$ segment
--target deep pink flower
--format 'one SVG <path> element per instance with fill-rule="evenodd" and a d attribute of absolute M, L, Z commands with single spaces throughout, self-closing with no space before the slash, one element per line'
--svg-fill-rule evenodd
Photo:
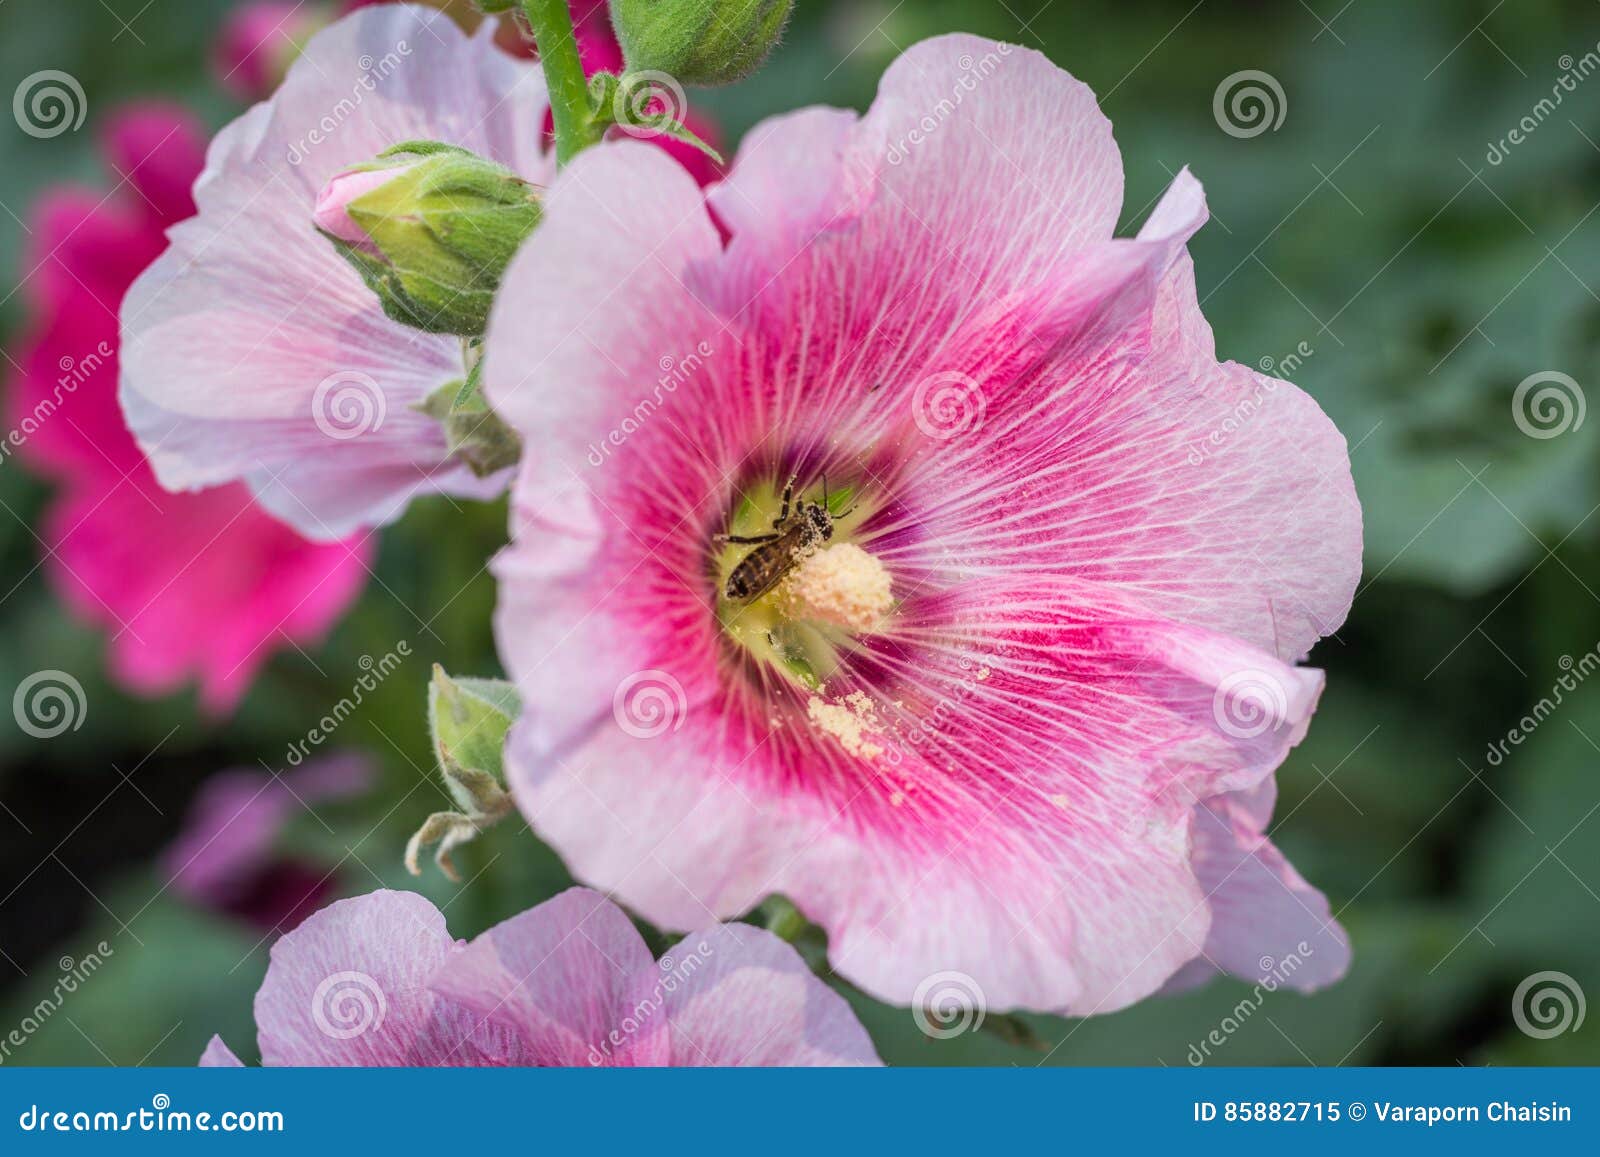
<path fill-rule="evenodd" d="M 266 98 L 281 80 L 309 37 L 330 19 L 329 7 L 306 0 L 253 0 L 231 11 L 225 20 L 213 50 L 213 69 L 220 83 L 239 99 L 252 102 Z"/>
<path fill-rule="evenodd" d="M 548 104 L 539 69 L 494 47 L 492 21 L 470 38 L 440 12 L 398 3 L 361 9 L 314 36 L 274 96 L 225 128 L 213 142 L 195 191 L 199 214 L 171 231 L 171 247 L 132 287 L 124 313 L 123 406 L 163 485 L 181 490 L 238 480 L 249 486 L 263 506 L 309 537 L 334 538 L 396 518 L 414 494 L 433 492 L 487 498 L 505 489 L 505 475 L 481 479 L 450 456 L 440 424 L 413 406 L 467 372 L 463 343 L 456 337 L 423 333 L 386 319 L 376 297 L 312 224 L 318 195 L 336 173 L 405 141 L 429 138 L 463 146 L 544 184 L 555 164 L 541 149 L 540 127 Z"/>
<path fill-rule="evenodd" d="M 1323 676 L 1292 664 L 1345 617 L 1359 572 L 1360 518 L 1343 439 L 1311 399 L 1292 385 L 1216 359 L 1184 243 L 1206 218 L 1201 186 L 1184 171 L 1134 239 L 1112 239 L 1123 195 L 1120 156 L 1090 91 L 1036 52 L 957 35 L 917 45 L 889 69 L 869 114 L 811 108 L 761 125 L 746 139 L 727 182 L 705 193 L 658 151 L 624 141 L 587 150 L 555 184 L 543 223 L 509 269 L 488 330 L 487 390 L 525 440 L 510 546 L 499 560 L 498 643 L 528 705 L 507 746 L 516 802 L 578 875 L 668 929 L 736 915 L 777 891 L 826 929 L 834 968 L 883 1000 L 912 1003 L 934 973 L 966 972 L 994 1007 L 1109 1012 L 1158 990 L 1188 962 L 1252 974 L 1263 956 L 1301 956 L 1291 983 L 1312 988 L 1343 973 L 1349 949 L 1322 896 L 1292 872 L 1266 838 L 1274 770 L 1307 727 Z M 811 521 L 829 496 L 833 531 L 772 594 L 748 603 L 725 592 L 750 548 L 713 540 L 770 531 L 789 477 Z"/>
<path fill-rule="evenodd" d="M 673 1066 L 877 1065 L 871 1041 L 844 1000 L 814 976 L 794 949 L 768 932 L 746 925 L 719 926 L 687 936 L 657 962 L 626 915 L 602 895 L 576 887 L 491 929 L 468 944 L 451 939 L 440 911 L 416 894 L 384 891 L 335 903 L 277 941 L 254 1005 L 262 1060 L 268 1066 Z M 241 1063 L 216 1036 L 200 1060 L 204 1067 Z"/>
<path fill-rule="evenodd" d="M 317 545 L 306 541 L 255 507 L 245 488 L 230 486 L 179 496 L 162 490 L 125 425 L 117 401 L 119 303 L 131 282 L 165 248 L 164 230 L 194 212 L 188 189 L 202 165 L 200 128 L 182 109 L 148 104 L 122 112 L 109 127 L 104 141 L 110 165 L 127 185 L 108 193 L 62 187 L 47 194 L 34 215 L 23 280 L 32 308 L 26 336 L 14 355 L 22 368 L 9 395 L 9 425 L 24 440 L 17 451 L 31 466 L 61 482 L 60 496 L 45 515 L 42 534 L 51 580 L 81 617 L 112 631 L 109 659 L 113 675 L 139 693 L 158 695 L 198 677 L 202 702 L 213 711 L 234 705 L 270 652 L 286 643 L 309 644 L 317 641 L 355 598 L 364 582 L 368 549 L 360 543 Z"/>
<path fill-rule="evenodd" d="M 163 868 L 174 892 L 201 906 L 241 919 L 266 932 L 287 932 L 332 898 L 339 883 L 336 867 L 283 851 L 279 840 L 288 822 L 318 804 L 350 798 L 366 790 L 374 779 L 371 762 L 362 755 L 344 754 L 322 759 L 277 776 L 255 767 L 223 771 L 207 779 L 192 804 L 183 829 L 163 855 Z"/>

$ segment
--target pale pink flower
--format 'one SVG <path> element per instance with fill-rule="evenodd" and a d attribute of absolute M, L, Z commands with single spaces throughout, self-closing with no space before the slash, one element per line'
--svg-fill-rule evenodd
<path fill-rule="evenodd" d="M 314 36 L 274 96 L 225 128 L 213 142 L 195 192 L 199 215 L 171 230 L 169 250 L 133 285 L 124 304 L 122 398 L 128 420 L 164 486 L 182 490 L 242 479 L 267 509 L 308 536 L 328 539 L 396 518 L 414 494 L 433 492 L 487 498 L 505 487 L 503 475 L 481 480 L 450 456 L 438 422 L 412 408 L 437 388 L 467 375 L 461 339 L 416 331 L 385 318 L 377 298 L 312 223 L 318 195 L 336 173 L 405 141 L 430 138 L 465 147 L 543 184 L 555 166 L 540 146 L 546 94 L 537 66 L 495 48 L 491 21 L 470 38 L 440 12 L 407 5 L 383 5 L 356 12 Z"/>
<path fill-rule="evenodd" d="M 1292 665 L 1345 617 L 1359 572 L 1360 520 L 1343 437 L 1297 387 L 1216 358 L 1184 243 L 1207 216 L 1199 183 L 1183 171 L 1135 239 L 1112 239 L 1123 195 L 1120 156 L 1090 91 L 1036 52 L 955 35 L 919 44 L 889 68 L 870 113 L 810 108 L 753 129 L 725 183 L 705 193 L 658 151 L 623 141 L 584 152 L 551 190 L 545 221 L 509 269 L 489 327 L 486 383 L 494 406 L 526 439 L 510 546 L 497 562 L 499 647 L 528 704 L 507 748 L 517 804 L 578 875 L 669 930 L 738 914 L 776 891 L 827 930 L 833 967 L 882 1000 L 921 1002 L 939 972 L 964 972 L 991 1006 L 1104 1013 L 1157 991 L 1185 965 L 1255 973 L 1265 957 L 1301 956 L 1289 983 L 1312 988 L 1343 973 L 1349 948 L 1327 905 L 1265 839 L 1275 769 L 1304 732 L 1323 684 L 1320 672 Z M 722 593 L 742 553 L 712 536 L 765 530 L 791 473 L 807 506 L 834 494 L 834 538 L 772 596 L 747 605 Z"/>
<path fill-rule="evenodd" d="M 793 947 L 753 925 L 727 925 L 691 933 L 656 961 L 623 910 L 597 893 L 576 887 L 494 927 L 468 944 L 451 939 L 440 911 L 417 894 L 382 891 L 332 904 L 277 941 L 254 1005 L 262 1063 L 271 1066 L 802 1066 L 879 1064 L 871 1041 L 844 1000 L 813 975 Z M 237 1066 L 241 1061 L 215 1036 L 201 1057 L 201 1066 Z"/>

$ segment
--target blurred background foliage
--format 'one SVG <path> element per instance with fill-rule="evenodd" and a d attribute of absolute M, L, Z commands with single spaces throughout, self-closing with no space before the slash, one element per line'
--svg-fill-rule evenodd
<path fill-rule="evenodd" d="M 1530 373 L 1555 370 L 1600 385 L 1600 78 L 1590 78 L 1498 165 L 1486 155 L 1600 38 L 1600 8 L 1591 0 L 1415 0 L 1199 0 L 801 0 L 790 37 L 765 70 L 735 89 L 693 94 L 734 139 L 760 117 L 816 102 L 863 107 L 899 47 L 956 28 L 1038 47 L 1095 89 L 1114 124 L 1127 168 L 1127 231 L 1184 164 L 1205 182 L 1213 219 L 1192 244 L 1202 298 L 1223 355 L 1254 365 L 1299 354 L 1290 376 L 1315 396 L 1346 434 L 1366 514 L 1367 570 L 1349 622 L 1312 655 L 1330 679 L 1310 736 L 1284 767 L 1274 837 L 1329 898 L 1353 937 L 1356 964 L 1346 981 L 1312 998 L 1278 992 L 1241 1017 L 1251 989 L 1233 981 L 1086 1021 L 990 1016 L 988 1031 L 931 1041 L 904 1011 L 855 1000 L 886 1061 L 916 1064 L 1190 1064 L 1192 1048 L 1232 1016 L 1238 1023 L 1207 1064 L 1600 1063 L 1600 1019 L 1546 1041 L 1520 1033 L 1512 1020 L 1512 991 L 1530 973 L 1557 969 L 1600 996 L 1600 686 L 1585 686 L 1496 767 L 1485 754 L 1600 637 L 1597 419 L 1550 439 L 1526 437 L 1512 420 L 1512 391 Z M 77 672 L 88 694 L 88 726 L 46 742 L 0 727 L 0 1035 L 55 985 L 58 961 L 106 940 L 115 955 L 8 1063 L 192 1063 L 213 1031 L 249 1053 L 252 995 L 266 967 L 267 943 L 254 928 L 177 900 L 154 864 L 204 777 L 228 766 L 282 766 L 283 751 L 356 682 L 361 661 L 408 639 L 414 653 L 338 732 L 333 745 L 370 750 L 385 774 L 365 799 L 301 816 L 285 838 L 340 867 L 341 888 L 418 887 L 440 904 L 460 937 L 548 896 L 567 882 L 559 861 L 512 821 L 459 855 L 467 886 L 403 875 L 401 845 L 437 802 L 421 712 L 430 662 L 460 673 L 497 673 L 489 623 L 494 589 L 480 565 L 502 541 L 504 510 L 423 504 L 383 535 L 377 583 L 316 654 L 279 653 L 234 717 L 207 720 L 189 698 L 135 701 L 103 678 L 103 637 L 72 622 L 43 580 L 33 523 L 49 490 L 12 461 L 0 466 L 0 689 L 45 664 Z M 121 0 L 63 8 L 56 0 L 8 0 L 0 9 L 0 93 L 41 67 L 63 68 L 84 82 L 91 120 L 132 97 L 173 96 L 218 126 L 239 111 L 214 85 L 205 58 L 227 3 Z M 15 278 L 28 208 L 46 185 L 70 178 L 103 185 L 90 131 L 37 141 L 0 123 L 0 335 L 12 336 L 23 315 Z M 1245 140 L 1220 130 L 1212 99 L 1223 78 L 1246 68 L 1271 73 L 1286 93 L 1282 126 Z"/>

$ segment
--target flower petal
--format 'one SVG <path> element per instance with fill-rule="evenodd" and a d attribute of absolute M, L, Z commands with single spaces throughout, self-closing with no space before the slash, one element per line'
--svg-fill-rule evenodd
<path fill-rule="evenodd" d="M 202 1054 L 198 1063 L 199 1067 L 242 1067 L 242 1063 L 222 1039 L 219 1035 L 213 1035 Z"/>
<path fill-rule="evenodd" d="M 835 110 L 809 110 L 762 123 L 749 133 L 727 180 L 710 195 L 718 215 L 734 235 L 717 286 L 723 311 L 736 314 L 758 303 L 762 317 L 780 320 L 791 289 L 807 282 L 842 284 L 862 295 L 856 307 L 878 312 L 883 326 L 938 334 L 979 302 L 1031 283 L 1077 247 L 1111 238 L 1122 198 L 1122 168 L 1109 125 L 1088 89 L 1034 50 L 963 35 L 947 35 L 923 41 L 904 52 L 884 74 L 872 108 L 861 121 Z"/>
<path fill-rule="evenodd" d="M 437 998 L 426 983 L 456 949 L 442 916 L 426 899 L 407 893 L 380 891 L 335 903 L 312 916 L 273 945 L 269 969 L 254 1003 L 263 1064 L 314 1066 L 426 1066 L 522 1063 L 527 1055 L 515 1039 L 479 1026 L 476 1017 Z"/>
<path fill-rule="evenodd" d="M 926 404 L 912 406 L 924 446 L 902 488 L 917 497 L 917 535 L 880 544 L 879 551 L 920 582 L 955 568 L 964 576 L 1058 573 L 1138 590 L 1140 599 L 1161 616 L 1227 632 L 1292 661 L 1344 621 L 1359 576 L 1361 520 L 1343 437 L 1312 400 L 1293 385 L 1214 359 L 1210 333 L 1195 301 L 1191 264 L 1181 245 L 1206 214 L 1198 183 L 1182 172 L 1138 238 L 1093 247 L 1056 281 L 994 304 L 945 344 Z M 942 388 L 949 415 L 933 409 Z"/>
<path fill-rule="evenodd" d="M 684 937 L 661 961 L 657 983 L 671 1021 L 672 1063 L 681 1066 L 824 1066 L 880 1064 L 873 1043 L 844 999 L 816 977 L 793 947 L 764 930 L 744 924 L 728 924 Z"/>
<path fill-rule="evenodd" d="M 620 908 L 598 893 L 575 887 L 490 929 L 447 960 L 430 982 L 430 988 L 447 1000 L 517 1035 L 525 1044 L 533 1063 L 548 1066 L 665 1064 L 667 1052 L 664 1015 L 652 1023 L 648 1010 L 638 1014 L 637 983 L 651 972 L 654 960 L 640 935 Z"/>
<path fill-rule="evenodd" d="M 1268 978 L 1303 991 L 1314 991 L 1340 980 L 1349 967 L 1351 953 L 1348 938 L 1331 914 L 1327 899 L 1300 876 L 1262 831 L 1272 806 L 1273 785 L 1268 781 L 1252 791 L 1225 794 L 1196 806 L 1194 825 L 1194 865 L 1215 917 L 1202 956 L 1195 964 L 1203 974 L 1220 970 L 1259 984 Z"/>

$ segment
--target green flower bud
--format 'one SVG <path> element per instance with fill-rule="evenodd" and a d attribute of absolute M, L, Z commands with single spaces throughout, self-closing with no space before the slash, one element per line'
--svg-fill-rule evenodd
<path fill-rule="evenodd" d="M 792 0 L 612 0 L 612 19 L 630 72 L 654 71 L 667 73 L 683 84 L 710 86 L 729 84 L 754 72 L 778 42 L 792 8 Z"/>
<path fill-rule="evenodd" d="M 510 259 L 539 222 L 541 212 L 535 187 L 508 169 L 457 147 L 430 142 L 409 142 L 386 151 L 376 161 L 340 172 L 319 194 L 313 216 L 316 225 L 361 274 L 393 320 L 430 332 L 477 336 L 483 333 L 496 288 Z"/>
<path fill-rule="evenodd" d="M 514 687 L 500 680 L 449 677 L 436 663 L 428 695 L 429 726 L 444 783 L 460 810 L 433 813 L 408 841 L 404 857 L 405 866 L 412 876 L 421 874 L 420 853 L 429 846 L 436 847 L 435 862 L 451 880 L 460 881 L 450 855 L 454 849 L 474 839 L 512 811 L 512 800 L 502 787 L 502 756 L 506 733 L 522 709 L 520 698 Z"/>

